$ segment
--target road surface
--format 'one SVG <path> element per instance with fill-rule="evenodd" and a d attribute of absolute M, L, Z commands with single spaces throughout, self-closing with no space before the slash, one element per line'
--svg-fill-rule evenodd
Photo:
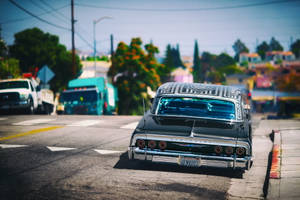
<path fill-rule="evenodd" d="M 211 168 L 188 168 L 170 164 L 151 163 L 147 164 L 129 161 L 127 157 L 127 149 L 132 132 L 141 116 L 106 116 L 60 115 L 56 116 L 38 115 L 6 115 L 0 117 L 0 199 L 169 199 L 231 199 L 238 198 L 246 192 L 237 192 L 235 188 L 242 184 L 247 187 L 249 180 L 259 174 L 259 179 L 264 180 L 265 168 L 253 168 L 244 174 L 238 174 L 229 169 Z M 269 142 L 268 133 L 262 133 L 257 137 L 257 141 Z M 260 125 L 260 118 L 254 116 L 253 121 L 254 130 Z M 261 181 L 255 186 L 261 194 L 262 188 Z"/>

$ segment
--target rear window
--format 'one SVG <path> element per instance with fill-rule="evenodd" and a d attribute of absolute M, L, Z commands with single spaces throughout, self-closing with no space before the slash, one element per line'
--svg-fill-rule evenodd
<path fill-rule="evenodd" d="M 232 119 L 236 119 L 235 110 L 235 106 L 233 102 L 229 101 L 212 99 L 204 98 L 192 98 L 170 97 L 164 97 L 166 98 L 161 98 L 158 104 L 157 110 L 157 114 L 162 115 L 169 115 L 186 116 L 190 116 L 212 118 L 231 120 Z"/>

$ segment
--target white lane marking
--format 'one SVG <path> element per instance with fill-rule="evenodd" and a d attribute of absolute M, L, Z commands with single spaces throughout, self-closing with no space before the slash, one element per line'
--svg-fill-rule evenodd
<path fill-rule="evenodd" d="M 0 147 L 4 149 L 9 148 L 17 148 L 22 147 L 26 147 L 29 145 L 20 145 L 6 144 L 0 144 Z"/>
<path fill-rule="evenodd" d="M 56 119 L 35 119 L 33 120 L 28 120 L 16 123 L 13 123 L 13 125 L 32 125 L 36 124 L 47 123 L 51 121 L 53 121 Z"/>
<path fill-rule="evenodd" d="M 135 129 L 139 122 L 135 122 L 128 124 L 121 127 L 123 129 Z"/>
<path fill-rule="evenodd" d="M 54 152 L 59 151 L 65 151 L 77 149 L 75 148 L 61 147 L 47 146 L 48 149 Z"/>
<path fill-rule="evenodd" d="M 123 153 L 123 151 L 119 151 L 107 150 L 101 150 L 95 149 L 93 150 L 100 154 L 105 155 L 110 154 L 114 154 Z"/>
<path fill-rule="evenodd" d="M 66 126 L 82 126 L 86 127 L 87 126 L 91 126 L 99 123 L 103 123 L 105 121 L 97 120 L 85 120 L 81 121 L 75 122 Z"/>
<path fill-rule="evenodd" d="M 7 118 L 0 118 L 0 121 L 7 120 Z"/>

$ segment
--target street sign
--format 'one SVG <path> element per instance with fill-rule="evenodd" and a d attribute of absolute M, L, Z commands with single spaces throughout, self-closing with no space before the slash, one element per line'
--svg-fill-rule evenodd
<path fill-rule="evenodd" d="M 38 75 L 38 77 L 42 82 L 46 84 L 47 83 L 55 76 L 54 72 L 46 65 L 44 65 L 38 72 L 37 77 Z"/>

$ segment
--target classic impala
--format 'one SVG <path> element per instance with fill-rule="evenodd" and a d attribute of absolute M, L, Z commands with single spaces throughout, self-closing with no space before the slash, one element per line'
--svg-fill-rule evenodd
<path fill-rule="evenodd" d="M 245 96 L 239 88 L 229 86 L 195 83 L 166 83 L 158 88 L 156 95 L 152 102 L 152 107 L 144 116 L 140 121 L 133 133 L 128 150 L 129 159 L 164 162 L 174 162 L 180 165 L 198 167 L 204 165 L 204 166 L 227 167 L 235 169 L 249 169 L 252 161 L 252 138 L 250 113 L 245 101 Z"/>

